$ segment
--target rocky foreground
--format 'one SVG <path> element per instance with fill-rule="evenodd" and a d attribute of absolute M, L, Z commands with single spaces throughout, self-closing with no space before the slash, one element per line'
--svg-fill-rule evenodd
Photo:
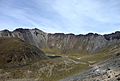
<path fill-rule="evenodd" d="M 59 80 L 62 81 L 120 81 L 120 54 L 117 54 L 117 55 L 99 64 L 97 64 L 93 65 L 93 68 L 81 74 L 71 77 L 67 78 L 63 80 Z"/>

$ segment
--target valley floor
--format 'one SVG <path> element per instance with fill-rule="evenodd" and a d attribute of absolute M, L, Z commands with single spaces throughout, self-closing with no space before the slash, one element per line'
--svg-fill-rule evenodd
<path fill-rule="evenodd" d="M 102 77 L 100 73 L 99 74 L 99 70 L 105 70 L 109 68 L 107 66 L 111 67 L 109 71 L 112 71 L 118 64 L 120 67 L 119 63 L 120 59 L 119 58 L 114 60 L 114 59 L 108 62 L 100 63 L 103 65 L 97 65 L 97 67 L 94 67 L 96 63 L 98 63 L 107 59 L 113 56 L 114 55 L 108 54 L 104 54 L 86 55 L 81 55 L 69 56 L 65 55 L 57 56 L 49 54 L 50 59 L 48 60 L 39 61 L 34 63 L 32 63 L 26 66 L 17 67 L 13 68 L 8 68 L 0 69 L 0 81 L 60 81 L 58 80 L 63 81 L 94 81 L 94 78 L 98 77 L 98 78 Z M 115 70 L 118 72 L 119 72 L 120 69 L 119 68 Z M 83 73 L 83 74 L 82 75 L 78 75 L 79 73 Z M 113 61 L 117 61 L 115 65 Z M 90 70 L 86 72 L 85 72 L 85 71 L 89 69 L 90 69 Z M 65 78 L 68 77 L 70 78 L 65 79 L 63 78 Z M 120 76 L 116 74 L 115 76 Z M 73 76 L 75 77 L 70 77 L 68 76 Z M 62 79 L 63 79 L 65 80 L 59 80 Z M 104 74 L 104 73 L 105 72 L 101 73 Z M 78 76 L 75 76 L 76 74 Z M 106 75 L 109 73 L 105 74 Z M 110 78 L 112 77 L 111 75 Z M 93 68 L 91 69 L 89 68 Z M 108 77 L 107 75 L 106 77 Z M 95 81 L 97 81 L 96 79 Z"/>

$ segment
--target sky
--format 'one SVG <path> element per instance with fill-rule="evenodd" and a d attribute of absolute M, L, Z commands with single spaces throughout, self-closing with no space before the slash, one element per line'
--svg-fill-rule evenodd
<path fill-rule="evenodd" d="M 0 30 L 6 29 L 13 30 L 17 28 L 37 28 L 46 32 L 53 33 L 57 32 L 64 33 L 84 34 L 91 32 L 95 33 L 99 33 L 101 34 L 114 32 L 120 30 L 120 0 L 0 0 Z"/>

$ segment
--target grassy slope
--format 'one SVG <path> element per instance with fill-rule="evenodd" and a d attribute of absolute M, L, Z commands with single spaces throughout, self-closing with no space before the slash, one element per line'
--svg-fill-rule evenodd
<path fill-rule="evenodd" d="M 89 54 L 90 55 L 86 54 L 70 54 L 70 56 L 68 56 L 68 58 L 73 60 L 77 62 L 83 62 L 83 64 L 79 63 L 77 64 L 73 63 L 68 65 L 68 68 L 65 68 L 67 69 L 60 72 L 55 71 L 53 74 L 55 74 L 50 78 L 48 78 L 48 80 L 46 80 L 47 78 L 43 78 L 45 79 L 45 81 L 49 81 L 50 80 L 51 81 L 56 81 L 62 78 L 64 78 L 70 76 L 75 75 L 84 71 L 87 69 L 91 68 L 91 67 L 93 64 L 101 62 L 113 56 L 114 53 L 116 53 L 120 52 L 119 49 L 120 51 L 119 45 L 117 46 L 111 46 L 107 48 L 106 48 L 102 51 L 99 53 L 91 55 Z M 64 67 L 61 67 L 65 65 L 63 64 L 62 64 L 57 68 L 56 66 L 57 69 L 62 68 Z M 54 52 L 50 52 L 48 53 L 53 53 L 52 55 L 57 55 L 55 54 L 54 53 Z M 68 69 L 71 67 L 72 67 L 72 69 Z M 61 55 L 64 57 L 64 54 Z M 48 51 L 52 51 L 54 50 L 50 50 Z M 58 55 L 60 54 L 56 54 Z"/>
<path fill-rule="evenodd" d="M 29 59 L 30 58 L 34 58 L 31 56 L 35 53 L 37 56 L 37 53 L 40 53 L 41 57 L 41 60 L 43 58 L 44 60 L 45 56 L 44 53 L 35 47 L 26 43 L 23 41 L 19 39 L 15 38 L 0 38 L 0 57 L 1 55 L 0 60 L 0 66 L 3 67 L 4 65 L 13 64 L 18 64 L 24 60 L 27 62 L 28 61 L 29 62 L 28 58 Z"/>
<path fill-rule="evenodd" d="M 111 57 L 112 55 L 111 51 L 112 52 L 115 50 L 110 51 L 108 50 L 106 50 L 102 52 L 101 53 L 92 55 L 82 54 L 81 55 L 77 54 L 70 56 L 63 56 L 62 54 L 62 57 L 51 59 L 44 61 L 39 61 L 33 64 L 31 64 L 22 68 L 17 68 L 11 71 L 10 68 L 7 72 L 11 74 L 12 76 L 12 78 L 27 78 L 32 79 L 32 78 L 36 79 L 43 81 L 57 81 L 64 78 L 75 75 L 77 75 L 77 74 L 82 72 L 92 67 L 88 66 L 96 63 L 98 63 L 107 59 Z M 109 53 L 107 52 L 109 51 Z M 79 58 L 81 59 L 78 59 Z"/>

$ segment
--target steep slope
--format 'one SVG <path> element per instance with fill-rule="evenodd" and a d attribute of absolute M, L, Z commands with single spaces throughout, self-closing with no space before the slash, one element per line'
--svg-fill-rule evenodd
<path fill-rule="evenodd" d="M 44 53 L 37 48 L 37 47 L 30 45 L 22 40 L 17 38 L 0 38 L 0 67 L 9 67 L 20 66 L 25 65 L 27 64 L 35 61 L 38 60 L 46 59 L 47 58 Z"/>
<path fill-rule="evenodd" d="M 85 35 L 80 34 L 80 35 L 69 34 L 59 33 L 52 34 L 48 33 L 46 33 L 38 29 L 24 29 L 20 28 L 18 29 L 17 29 L 12 32 L 11 32 L 7 30 L 1 31 L 0 33 L 0 37 L 16 37 L 21 39 L 31 44 L 36 46 L 41 49 L 43 49 L 46 53 L 59 54 L 89 54 L 98 53 L 108 48 L 112 45 L 118 45 L 116 44 L 120 43 L 120 32 L 118 31 L 114 33 L 110 34 L 102 35 L 90 33 Z"/>

